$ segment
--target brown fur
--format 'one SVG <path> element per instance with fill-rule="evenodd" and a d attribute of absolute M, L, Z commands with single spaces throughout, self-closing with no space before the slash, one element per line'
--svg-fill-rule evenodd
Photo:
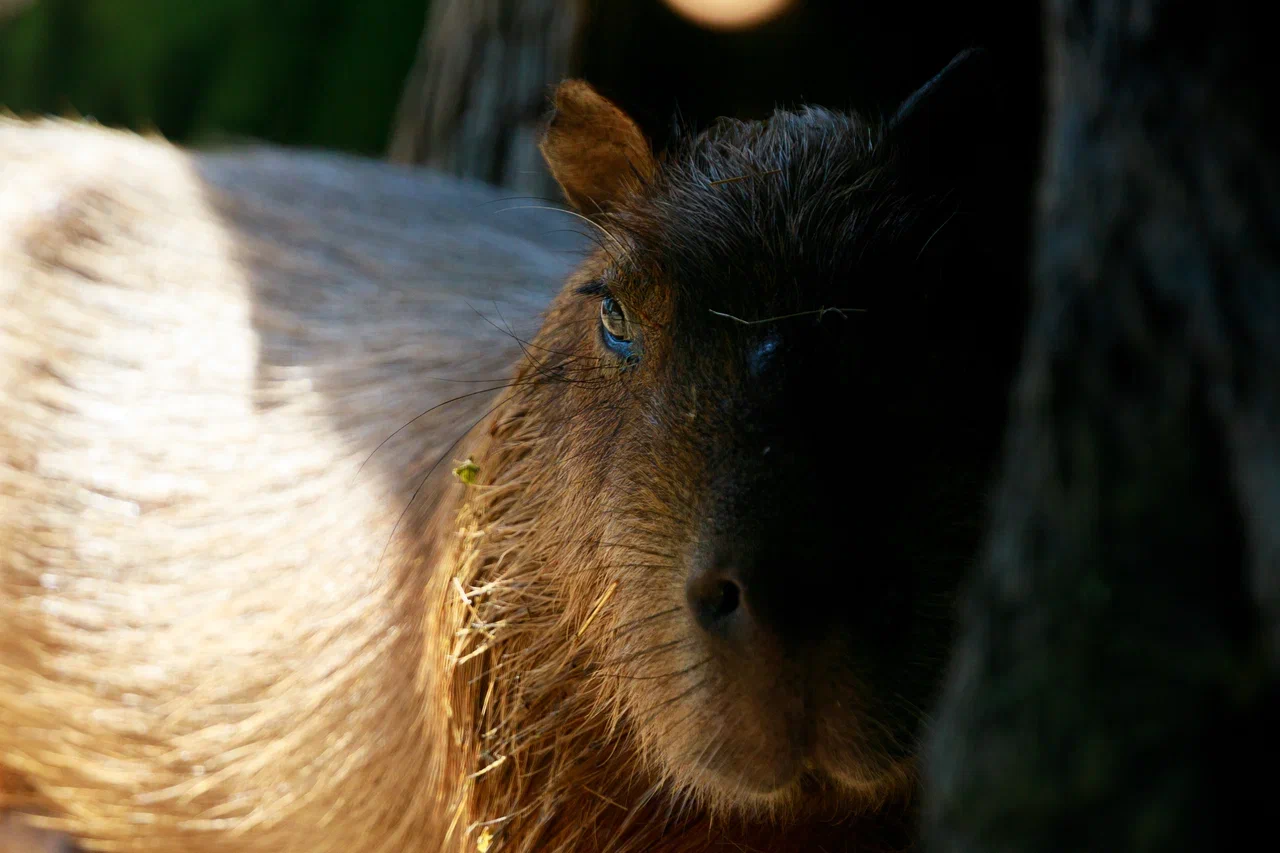
<path fill-rule="evenodd" d="M 356 475 L 372 448 L 431 405 L 472 389 L 435 380 L 501 378 L 515 359 L 512 339 L 471 311 L 497 302 L 496 324 L 543 306 L 562 263 L 512 234 L 483 226 L 481 191 L 356 162 L 259 152 L 221 158 L 184 154 L 162 143 L 62 123 L 0 123 L 0 258 L 0 622 L 0 759 L 9 804 L 97 849 L 153 851 L 517 851 L 872 850 L 900 848 L 915 773 L 911 757 L 892 757 L 851 682 L 830 687 L 845 716 L 817 721 L 819 749 L 800 772 L 766 792 L 747 775 L 780 764 L 768 689 L 701 667 L 684 601 L 680 548 L 690 539 L 705 461 L 678 439 L 665 448 L 613 447 L 608 439 L 631 397 L 593 335 L 597 307 L 574 292 L 629 248 L 604 228 L 600 250 L 568 281 L 496 409 L 492 393 L 450 404 L 397 435 Z M 585 213 L 624 207 L 659 167 L 633 122 L 580 83 L 562 87 L 544 152 L 561 186 Z M 662 487 L 630 494 L 612 471 L 657 464 Z M 464 489 L 434 463 L 472 457 L 478 481 Z M 629 303 L 646 324 L 664 324 L 663 301 Z M 694 388 L 673 389 L 696 421 L 705 402 Z M 786 671 L 786 654 L 771 649 L 769 666 Z M 734 771 L 712 778 L 714 760 Z"/>
<path fill-rule="evenodd" d="M 512 393 L 473 452 L 483 474 L 460 513 L 460 534 L 430 597 L 439 626 L 428 634 L 454 638 L 444 675 L 451 731 L 446 776 L 458 780 L 448 837 L 494 838 L 513 851 L 692 851 L 720 845 L 754 850 L 873 849 L 906 843 L 897 832 L 914 783 L 913 762 L 890 759 L 857 715 L 821 721 L 825 726 L 851 726 L 819 735 L 822 750 L 813 758 L 819 781 L 802 777 L 765 794 L 731 780 L 770 764 L 767 750 L 778 744 L 768 711 L 771 686 L 744 684 L 709 665 L 685 610 L 682 544 L 696 537 L 695 506 L 708 478 L 706 463 L 676 432 L 665 433 L 661 447 L 635 447 L 615 411 L 634 411 L 632 400 L 665 393 L 687 399 L 689 419 L 701 419 L 697 390 L 653 388 L 643 375 L 629 385 L 611 381 L 621 368 L 593 343 L 594 307 L 574 291 L 605 275 L 620 255 L 642 267 L 605 215 L 599 228 L 600 252 L 578 271 L 555 304 Z M 624 213 L 660 167 L 632 121 L 584 84 L 562 85 L 543 151 L 559 183 L 582 212 Z M 649 330 L 671 327 L 670 304 L 662 289 L 624 286 L 629 308 Z M 636 491 L 624 472 L 656 464 L 660 486 Z M 660 362 L 673 344 L 655 334 L 645 357 Z M 703 758 L 719 753 L 730 777 L 709 774 Z M 779 660 L 781 670 L 804 662 Z"/>
<path fill-rule="evenodd" d="M 23 824 L 17 816 L 0 815 L 0 853 L 68 853 L 71 849 L 69 840 L 63 835 L 53 832 L 40 830 Z"/>
<path fill-rule="evenodd" d="M 570 202 L 581 211 L 592 214 L 609 209 L 624 201 L 627 193 L 636 191 L 653 176 L 656 164 L 648 144 L 634 120 L 598 94 L 584 81 L 566 81 L 555 92 L 555 111 L 540 148 Z"/>
<path fill-rule="evenodd" d="M 548 403 L 536 390 L 514 397 L 525 405 L 503 409 L 474 453 L 485 476 L 460 515 L 460 532 L 450 564 L 456 574 L 434 576 L 432 600 L 442 604 L 436 636 L 456 635 L 445 673 L 451 731 L 448 773 L 459 785 L 450 837 L 476 837 L 487 829 L 513 851 L 690 851 L 720 848 L 771 851 L 892 849 L 905 844 L 893 809 L 875 813 L 910 791 L 910 770 L 895 778 L 899 784 L 812 790 L 789 789 L 771 802 L 725 794 L 707 796 L 694 762 L 665 763 L 657 740 L 676 734 L 708 747 L 725 734 L 723 725 L 701 730 L 702 717 L 680 703 L 694 681 L 667 654 L 683 634 L 684 616 L 656 606 L 682 597 L 680 576 L 642 569 L 661 565 L 681 523 L 653 502 L 648 525 L 632 526 L 600 507 L 610 499 L 572 477 L 595 466 L 547 465 L 547 458 L 578 461 L 593 455 L 593 429 L 604 428 L 607 420 L 563 433 L 546 427 L 602 404 L 588 389 L 560 394 L 553 411 L 524 407 Z M 580 326 L 579 307 L 563 297 L 551 310 L 546 327 L 567 330 Z M 540 337 L 537 343 L 551 352 L 576 345 L 575 334 Z M 528 382 L 538 368 L 524 366 L 517 382 Z M 688 473 L 697 472 L 696 460 L 678 459 Z"/>
<path fill-rule="evenodd" d="M 445 462 L 414 505 L 424 519 L 451 489 L 449 446 L 495 403 L 495 393 L 480 393 L 425 416 L 384 446 L 356 473 L 378 444 L 433 404 L 505 382 L 439 382 L 501 378 L 519 353 L 503 319 L 523 334 L 564 273 L 567 259 L 531 242 L 561 222 L 525 224 L 489 191 L 392 167 L 321 156 L 254 151 L 228 156 L 186 154 L 158 141 L 68 123 L 0 121 L 0 574 L 0 774 L 10 806 L 41 813 L 93 849 L 282 851 L 435 849 L 441 783 L 429 761 L 435 730 L 415 674 L 424 660 L 423 587 L 435 538 L 407 517 L 388 548 L 391 530 L 427 470 L 442 456 Z"/>

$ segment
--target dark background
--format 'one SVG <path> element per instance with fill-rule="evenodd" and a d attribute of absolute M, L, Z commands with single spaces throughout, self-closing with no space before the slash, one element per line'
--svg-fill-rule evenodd
<path fill-rule="evenodd" d="M 715 33 L 691 25 L 658 2 L 623 2 L 591 22 L 583 59 L 584 75 L 606 93 L 625 105 L 657 139 L 663 135 L 677 106 L 683 117 L 701 124 L 717 116 L 761 117 L 777 106 L 813 103 L 872 114 L 890 112 L 904 97 L 939 71 L 960 49 L 983 45 L 999 55 L 1011 98 L 1038 98 L 1041 67 L 1040 2 L 943 3 L 914 0 L 805 0 L 784 16 L 749 32 Z"/>
<path fill-rule="evenodd" d="M 377 156 L 385 153 L 404 81 L 413 63 L 430 3 L 423 0 L 208 0 L 183 4 L 169 0 L 36 0 L 30 8 L 0 25 L 0 106 L 22 114 L 81 114 L 110 125 L 157 130 L 175 141 L 194 144 L 246 137 L 286 144 L 332 148 Z M 784 16 L 748 32 L 720 33 L 693 26 L 655 0 L 584 0 L 590 6 L 577 60 L 582 74 L 636 115 L 660 144 L 677 109 L 685 120 L 700 125 L 720 115 L 759 116 L 776 106 L 807 102 L 884 113 L 967 45 L 989 46 L 1008 68 L 1009 98 L 1038 98 L 1040 63 L 1039 3 L 861 2 L 857 0 L 801 0 Z"/>

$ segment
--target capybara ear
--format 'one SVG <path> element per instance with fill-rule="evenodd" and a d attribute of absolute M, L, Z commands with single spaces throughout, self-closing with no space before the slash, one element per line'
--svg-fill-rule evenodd
<path fill-rule="evenodd" d="M 1002 168 L 1006 154 L 1001 133 L 1003 114 L 1009 112 L 1004 83 L 998 76 L 991 54 L 980 48 L 970 48 L 956 55 L 946 67 L 906 99 L 888 123 L 888 137 L 910 162 L 907 172 L 916 180 L 930 185 L 935 190 L 948 187 L 981 194 L 988 186 L 994 171 Z"/>
<path fill-rule="evenodd" d="M 650 145 L 635 122 L 619 108 L 584 81 L 571 79 L 559 85 L 554 96 L 554 111 L 541 146 L 543 156 L 570 203 L 581 212 L 588 215 L 605 212 L 614 207 L 629 194 L 638 191 L 654 174 L 656 162 Z"/>

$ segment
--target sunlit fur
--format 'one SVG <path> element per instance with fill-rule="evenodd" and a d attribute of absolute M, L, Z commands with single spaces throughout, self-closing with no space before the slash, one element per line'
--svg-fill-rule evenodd
<path fill-rule="evenodd" d="M 473 453 L 483 473 L 462 513 L 453 574 L 437 576 L 442 626 L 429 634 L 450 639 L 448 685 L 453 771 L 462 787 L 454 833 L 498 832 L 508 849 L 526 851 L 594 849 L 693 851 L 712 838 L 769 850 L 863 849 L 877 844 L 877 830 L 855 824 L 902 814 L 913 788 L 915 739 L 949 642 L 951 592 L 974 549 L 1010 364 L 1006 335 L 960 346 L 975 314 L 1015 327 L 986 304 L 1009 298 L 990 246 L 970 245 L 980 230 L 946 187 L 921 186 L 887 126 L 812 108 L 759 123 L 727 122 L 677 142 L 652 171 L 642 163 L 620 179 L 622 195 L 593 216 L 599 252 L 571 279 L 528 348 L 518 382 Z M 754 320 L 808 313 L 799 335 L 836 335 L 810 408 L 795 415 L 813 421 L 811 452 L 823 459 L 833 482 L 803 481 L 848 513 L 849 551 L 820 553 L 831 566 L 796 566 L 797 596 L 807 585 L 816 623 L 828 621 L 831 570 L 912 575 L 905 603 L 884 606 L 901 617 L 859 647 L 863 634 L 838 626 L 801 654 L 761 646 L 758 666 L 745 678 L 701 635 L 685 605 L 684 584 L 708 517 L 716 517 L 720 473 L 734 464 L 750 351 L 761 333 L 730 318 Z M 865 412 L 902 430 L 877 448 L 841 444 L 829 424 L 846 407 L 874 400 L 897 408 Z M 629 365 L 600 343 L 598 313 L 602 287 L 622 301 L 640 332 L 640 359 Z M 786 768 L 785 703 L 805 694 L 816 735 L 810 765 L 791 777 L 770 778 L 771 767 Z M 896 488 L 884 543 L 871 530 L 860 553 L 857 489 Z M 869 338 L 905 333 L 879 358 L 868 357 L 851 312 L 817 317 L 820 308 L 864 308 L 890 318 Z M 941 292 L 940 273 L 986 278 L 990 293 Z M 968 299 L 971 310 L 939 318 L 920 306 L 926 293 L 946 307 Z M 859 371 L 903 385 L 860 397 Z M 938 351 L 954 362 L 919 374 Z"/>
<path fill-rule="evenodd" d="M 413 676 L 423 662 L 423 585 L 437 537 L 426 526 L 457 486 L 449 472 L 466 450 L 452 445 L 492 408 L 520 352 L 511 331 L 527 336 L 575 258 L 548 241 L 563 217 L 512 211 L 499 191 L 347 157 L 258 149 L 193 155 L 168 144 L 81 123 L 0 119 L 0 806 L 41 814 L 94 849 L 210 853 L 440 850 L 442 792 L 428 760 L 439 752 L 422 726 L 429 703 Z M 412 512 L 391 532 L 420 484 Z"/>
<path fill-rule="evenodd" d="M 623 204 L 588 216 L 598 249 L 564 285 L 535 337 L 518 324 L 545 303 L 564 264 L 515 235 L 478 225 L 484 193 L 356 162 L 257 152 L 217 157 L 188 155 L 160 142 L 61 123 L 1 123 L 0 221 L 0 791 L 0 805 L 37 815 L 96 850 L 267 851 L 534 851 L 886 850 L 904 847 L 916 740 L 950 638 L 951 587 L 972 554 L 1003 396 L 991 367 L 1005 352 L 969 344 L 967 324 L 1005 295 L 934 288 L 966 270 L 995 280 L 989 245 L 950 193 L 919 185 L 884 124 L 812 110 L 690 134 L 651 170 L 637 169 Z M 760 669 L 743 671 L 696 630 L 685 606 L 684 581 L 711 524 L 737 524 L 740 512 L 722 501 L 754 405 L 749 354 L 770 327 L 802 349 L 818 340 L 820 361 L 786 361 L 781 393 L 803 392 L 788 426 L 812 438 L 785 490 L 839 517 L 795 541 L 794 593 L 823 630 L 801 651 L 760 646 Z M 610 288 L 640 331 L 640 361 L 627 365 L 600 342 L 600 285 Z M 788 766 L 786 719 L 814 727 L 804 767 Z M 460 485 L 447 470 L 469 456 L 479 471 L 474 485 Z M 923 295 L 973 310 L 937 319 Z M 799 323 L 742 324 L 799 313 Z"/>

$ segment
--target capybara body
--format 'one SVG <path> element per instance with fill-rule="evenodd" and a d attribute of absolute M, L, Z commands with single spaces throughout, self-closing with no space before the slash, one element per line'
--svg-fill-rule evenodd
<path fill-rule="evenodd" d="M 432 464 L 445 474 L 455 465 L 450 448 L 493 404 L 519 348 L 505 324 L 524 337 L 573 260 L 541 236 L 562 224 L 516 211 L 479 187 L 343 159 L 270 152 L 192 156 L 158 142 L 67 123 L 21 124 L 0 124 L 0 698 L 0 774 L 9 803 L 59 817 L 86 844 L 156 850 L 405 850 L 430 834 L 438 785 L 424 764 L 423 703 L 415 678 L 423 656 L 423 579 L 432 539 L 419 530 L 410 551 L 390 539 L 395 522 Z M 434 405 L 467 395 L 424 416 L 373 453 L 378 443 Z M 424 488 L 416 504 L 429 514 L 441 491 Z"/>
<path fill-rule="evenodd" d="M 479 248 L 433 233 L 406 255 L 361 221 L 395 214 L 299 202 L 291 185 L 223 160 L 195 161 L 157 143 L 111 137 L 111 165 L 75 181 L 31 176 L 20 213 L 6 212 L 5 329 L 0 534 L 0 760 L 12 805 L 48 816 L 90 846 L 145 850 L 503 850 L 510 851 L 877 850 L 908 846 L 915 749 L 951 639 L 953 591 L 975 552 L 1020 329 L 1019 270 L 990 176 L 997 148 L 973 134 L 983 125 L 981 55 L 964 55 L 891 118 L 873 122 L 811 108 L 758 123 L 723 122 L 656 155 L 628 117 L 580 82 L 562 85 L 542 150 L 596 249 L 561 288 L 532 339 L 506 324 L 544 304 L 558 258 L 505 237 Z M 28 145 L 32 161 L 67 168 L 39 135 L 86 141 L 94 130 L 10 126 L 6 149 Z"/>

